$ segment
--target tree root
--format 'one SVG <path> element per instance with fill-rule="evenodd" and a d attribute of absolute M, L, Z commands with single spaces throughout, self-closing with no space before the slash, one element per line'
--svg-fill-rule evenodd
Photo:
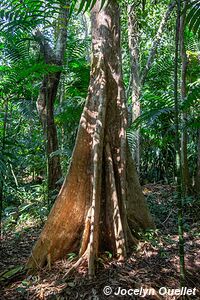
<path fill-rule="evenodd" d="M 69 269 L 65 274 L 63 277 L 63 279 L 65 279 L 71 275 L 75 269 L 77 269 L 79 266 L 87 261 L 87 253 L 85 252 L 78 260 L 77 262 L 73 264 L 71 268 L 69 268 Z"/>

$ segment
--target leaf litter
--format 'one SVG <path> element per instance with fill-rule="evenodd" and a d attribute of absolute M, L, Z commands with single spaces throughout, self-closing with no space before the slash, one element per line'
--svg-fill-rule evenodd
<path fill-rule="evenodd" d="M 65 274 L 77 258 L 74 253 L 70 253 L 66 258 L 56 262 L 50 270 L 46 267 L 39 271 L 37 275 L 31 276 L 27 276 L 24 270 L 24 266 L 34 244 L 41 230 L 41 226 L 38 223 L 22 224 L 17 229 L 18 234 L 11 232 L 7 232 L 3 237 L 0 248 L 0 299 L 5 300 L 24 299 L 33 300 L 37 299 L 42 300 L 65 300 L 84 299 L 89 300 L 144 299 L 159 299 L 172 300 L 181 299 L 177 296 L 163 297 L 157 293 L 161 287 L 174 288 L 179 288 L 179 266 L 178 243 L 176 211 L 174 204 L 174 188 L 168 185 L 148 184 L 143 187 L 143 191 L 149 203 L 152 213 L 156 212 L 155 219 L 158 230 L 141 235 L 142 240 L 126 261 L 122 263 L 114 260 L 109 252 L 102 253 L 97 263 L 97 268 L 96 277 L 89 280 L 87 276 L 87 267 L 83 265 L 78 268 L 70 277 L 65 278 Z M 200 299 L 200 231 L 199 233 L 200 223 L 197 214 L 186 207 L 186 212 L 185 212 L 188 228 L 185 232 L 185 246 L 186 286 L 189 288 L 197 287 L 198 293 L 192 299 Z M 117 291 L 118 287 L 125 289 L 137 289 L 142 288 L 151 289 L 155 292 L 153 296 L 139 297 L 141 296 L 117 296 L 113 294 L 109 296 L 104 295 L 103 290 L 104 286 L 110 286 L 113 291 Z"/>

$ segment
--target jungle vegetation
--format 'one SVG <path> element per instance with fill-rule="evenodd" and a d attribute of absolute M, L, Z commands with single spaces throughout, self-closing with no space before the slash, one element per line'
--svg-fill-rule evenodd
<path fill-rule="evenodd" d="M 67 273 L 86 263 L 90 279 L 95 275 L 96 265 L 100 253 L 107 251 L 116 259 L 124 262 L 141 239 L 141 233 L 150 230 L 155 231 L 157 210 L 154 204 L 149 208 L 140 185 L 157 184 L 175 187 L 174 204 L 177 210 L 176 226 L 179 239 L 180 279 L 181 287 L 185 284 L 184 216 L 188 207 L 199 211 L 200 179 L 200 0 L 170 0 L 140 0 L 77 1 L 59 0 L 2 0 L 0 7 L 0 163 L 0 212 L 1 238 L 16 225 L 33 219 L 45 225 L 30 254 L 26 267 L 30 274 L 64 257 L 69 253 L 75 253 L 78 257 Z"/>

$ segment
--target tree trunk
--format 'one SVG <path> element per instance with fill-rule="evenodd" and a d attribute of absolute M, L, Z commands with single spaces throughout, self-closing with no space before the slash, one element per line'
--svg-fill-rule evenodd
<path fill-rule="evenodd" d="M 195 181 L 195 190 L 198 195 L 200 195 L 200 128 L 198 129 L 197 144 L 197 169 Z"/>
<path fill-rule="evenodd" d="M 60 78 L 60 73 L 54 73 L 47 76 L 45 74 L 42 84 L 39 96 L 37 100 L 37 108 L 43 127 L 44 137 L 46 141 L 47 167 L 48 191 L 52 191 L 60 187 L 57 183 L 61 176 L 61 168 L 59 155 L 54 155 L 51 157 L 52 153 L 58 150 L 58 144 L 57 131 L 56 126 L 54 122 L 54 104 Z"/>
<path fill-rule="evenodd" d="M 151 49 L 150 50 L 146 65 L 142 71 L 141 76 L 141 84 L 143 85 L 147 76 L 148 73 L 153 63 L 155 56 L 157 52 L 157 49 L 161 41 L 163 33 L 165 29 L 167 23 L 172 12 L 176 5 L 176 1 L 172 1 L 168 6 L 168 7 L 162 19 L 161 20 L 158 30 L 154 38 Z"/>
<path fill-rule="evenodd" d="M 141 113 L 140 102 L 141 91 L 144 84 L 149 71 L 153 63 L 159 45 L 161 41 L 164 30 L 171 14 L 176 4 L 176 1 L 171 1 L 161 21 L 157 32 L 154 38 L 145 67 L 140 72 L 139 57 L 139 34 L 138 29 L 137 18 L 135 10 L 135 4 L 128 5 L 128 37 L 129 41 L 130 61 L 131 68 L 130 81 L 127 94 L 128 98 L 131 91 L 132 105 L 132 123 L 139 117 Z M 135 133 L 136 138 L 135 141 L 135 153 L 133 153 L 134 159 L 135 159 L 138 173 L 140 173 L 140 158 L 141 154 L 140 145 L 140 130 L 138 129 Z"/>
<path fill-rule="evenodd" d="M 59 149 L 58 142 L 57 131 L 56 126 L 54 120 L 54 105 L 58 89 L 60 78 L 61 72 L 59 71 L 54 73 L 50 73 L 44 76 L 37 101 L 37 109 L 42 123 L 46 145 L 47 164 L 47 168 L 48 188 L 49 192 L 59 188 L 58 180 L 61 178 L 61 168 L 59 155 L 50 155 Z M 65 0 L 60 1 L 60 13 L 58 17 L 57 25 L 58 31 L 57 37 L 55 37 L 56 41 L 55 50 L 51 47 L 47 40 L 39 30 L 37 31 L 36 35 L 36 39 L 39 41 L 40 45 L 41 52 L 44 57 L 45 63 L 49 65 L 49 66 L 53 65 L 59 67 L 63 65 L 64 55 L 65 50 L 66 46 L 67 32 L 67 27 L 69 8 L 69 3 Z"/>
<path fill-rule="evenodd" d="M 131 91 L 132 105 L 132 122 L 134 122 L 140 115 L 140 98 L 141 86 L 140 77 L 139 54 L 139 34 L 136 14 L 134 10 L 135 6 L 132 4 L 133 5 L 128 5 L 128 37 L 129 41 L 130 61 L 131 71 L 130 77 L 130 81 L 129 85 Z M 134 155 L 133 155 L 136 162 L 138 174 L 140 171 L 140 131 L 136 129 L 135 136 L 136 136 L 135 141 L 135 148 Z"/>
<path fill-rule="evenodd" d="M 183 128 L 181 136 L 181 152 L 182 160 L 181 158 L 182 164 L 182 169 L 183 187 L 183 191 L 185 195 L 189 194 L 191 191 L 191 184 L 189 170 L 187 152 L 188 137 L 186 125 L 187 123 L 187 114 L 185 111 L 182 115 L 182 122 Z M 180 22 L 180 51 L 182 64 L 181 69 L 182 67 L 181 82 L 181 96 L 182 102 L 186 99 L 187 95 L 187 87 L 186 80 L 187 70 L 187 66 L 188 64 L 186 51 L 185 46 L 184 36 L 185 20 L 186 12 L 184 12 L 181 17 Z M 185 1 L 184 8 L 185 10 L 187 3 L 187 1 Z"/>
<path fill-rule="evenodd" d="M 90 276 L 94 276 L 95 260 L 100 251 L 110 250 L 118 259 L 125 259 L 130 245 L 135 240 L 131 234 L 130 227 L 136 232 L 140 229 L 155 227 L 148 210 L 138 182 L 137 176 L 132 164 L 132 159 L 128 152 L 126 134 L 127 111 L 125 105 L 125 94 L 122 79 L 121 63 L 119 9 L 116 1 L 111 0 L 106 7 L 100 10 L 100 1 L 98 1 L 92 11 L 92 48 L 93 54 L 90 83 L 87 100 L 81 118 L 75 146 L 68 174 L 39 239 L 34 247 L 30 258 L 27 264 L 28 268 L 34 269 L 42 266 L 47 262 L 51 262 L 63 257 L 69 252 L 79 252 L 80 258 L 76 265 L 85 259 L 88 263 L 88 271 Z"/>
<path fill-rule="evenodd" d="M 5 110 L 3 123 L 2 142 L 1 153 L 2 151 L 2 163 L 4 163 L 4 159 L 6 144 L 6 134 L 7 128 L 8 110 L 8 99 L 5 99 Z M 3 204 L 3 200 L 4 194 L 3 189 L 4 191 L 4 185 L 5 175 L 3 169 L 4 168 L 1 168 L 0 173 L 0 240 L 1 242 L 2 234 L 2 222 Z"/>
<path fill-rule="evenodd" d="M 179 59 L 180 31 L 181 9 L 181 0 L 177 0 L 177 14 L 176 23 L 175 46 L 174 69 L 174 102 L 175 118 L 174 122 L 175 128 L 175 138 L 176 160 L 176 180 L 177 190 L 178 198 L 177 196 L 178 219 L 178 225 L 179 247 L 179 253 L 180 275 L 180 286 L 183 287 L 185 283 L 185 254 L 184 243 L 185 245 L 184 236 L 184 232 L 183 221 L 184 223 L 183 214 L 184 209 L 183 196 L 183 191 L 182 187 L 183 183 L 182 170 L 182 161 L 180 140 L 181 142 L 180 136 L 180 132 L 179 113 L 180 115 L 179 106 L 179 96 L 178 89 L 179 85 L 178 68 L 179 64 L 178 63 Z"/>

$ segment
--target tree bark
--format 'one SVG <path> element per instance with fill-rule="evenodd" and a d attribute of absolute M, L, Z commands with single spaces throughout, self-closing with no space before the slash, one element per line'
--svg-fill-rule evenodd
<path fill-rule="evenodd" d="M 187 113 L 183 111 L 182 118 L 182 125 L 183 127 L 181 137 L 181 152 L 182 160 L 181 158 L 182 164 L 182 169 L 183 187 L 183 191 L 185 195 L 189 194 L 191 191 L 191 183 L 189 171 L 188 158 L 187 153 L 188 135 L 186 126 L 187 122 Z M 182 64 L 181 67 L 181 98 L 183 103 L 186 98 L 187 96 L 187 86 L 186 82 L 187 70 L 188 61 L 185 46 L 184 32 L 186 12 L 185 12 L 181 15 L 180 24 L 180 51 Z M 186 0 L 184 4 L 184 9 L 186 8 L 187 2 Z"/>
<path fill-rule="evenodd" d="M 128 98 L 131 91 L 132 100 L 133 112 L 133 121 L 138 117 L 136 116 L 140 115 L 140 105 L 137 104 L 140 94 L 140 74 L 139 53 L 139 35 L 137 18 L 136 13 L 134 9 L 134 5 L 132 4 L 133 5 L 128 5 L 128 11 L 127 9 L 128 17 L 128 38 L 130 57 L 130 80 L 129 87 L 127 95 Z"/>
<path fill-rule="evenodd" d="M 28 268 L 33 269 L 41 267 L 48 261 L 52 262 L 63 257 L 69 252 L 79 252 L 80 258 L 75 265 L 77 266 L 83 261 L 88 261 L 88 274 L 93 277 L 95 270 L 95 261 L 100 251 L 110 250 L 118 259 L 124 259 L 129 251 L 129 245 L 136 241 L 131 233 L 130 227 L 135 231 L 155 226 L 147 208 L 135 171 L 132 167 L 132 159 L 130 155 L 127 159 L 128 152 L 126 136 L 127 114 L 125 103 L 125 93 L 122 80 L 120 40 L 120 27 L 119 8 L 115 0 L 111 0 L 106 7 L 100 10 L 100 0 L 98 0 L 92 11 L 91 17 L 92 21 L 92 49 L 93 53 L 90 82 L 87 100 L 81 118 L 75 146 L 68 174 L 39 239 L 34 247 L 30 258 L 27 264 Z M 130 212 L 130 208 L 135 210 Z"/>
<path fill-rule="evenodd" d="M 140 75 L 139 52 L 139 34 L 136 14 L 134 10 L 134 5 L 132 4 L 133 5 L 128 5 L 128 38 L 129 42 L 130 60 L 131 71 L 130 77 L 129 90 L 131 91 L 132 105 L 132 122 L 134 122 L 140 115 L 140 98 L 141 86 Z M 140 173 L 140 131 L 136 129 L 135 135 L 136 133 L 135 144 L 135 149 L 134 158 L 136 162 L 137 168 L 138 173 Z"/>
<path fill-rule="evenodd" d="M 53 74 L 45 75 L 42 84 L 39 95 L 37 101 L 37 109 L 42 123 L 44 135 L 46 142 L 47 167 L 48 171 L 47 170 L 48 189 L 50 192 L 58 188 L 57 182 L 61 176 L 61 167 L 60 162 L 59 155 L 55 155 L 51 157 L 51 153 L 52 153 L 59 149 L 58 144 L 57 131 L 56 126 L 54 120 L 54 104 L 57 92 L 59 82 L 60 78 L 60 73 L 55 73 Z"/>
<path fill-rule="evenodd" d="M 54 105 L 58 89 L 59 81 L 60 81 L 61 71 L 59 71 L 54 73 L 50 73 L 44 76 L 41 86 L 39 95 L 37 101 L 37 109 L 42 123 L 46 144 L 47 164 L 47 168 L 48 188 L 49 192 L 59 188 L 58 180 L 62 177 L 61 168 L 59 155 L 52 155 L 53 152 L 57 151 L 59 147 L 58 142 L 57 131 L 56 126 L 54 120 Z M 55 49 L 52 48 L 42 33 L 38 30 L 36 34 L 36 39 L 39 41 L 40 45 L 41 52 L 44 57 L 45 63 L 49 65 L 53 65 L 59 67 L 63 65 L 64 55 L 65 50 L 66 46 L 67 32 L 67 25 L 69 9 L 68 1 L 61 1 L 60 8 L 60 12 L 57 23 L 58 31 L 56 42 Z"/>
<path fill-rule="evenodd" d="M 195 191 L 199 196 L 200 194 L 200 129 L 198 129 L 197 134 L 197 170 L 195 180 Z"/>
<path fill-rule="evenodd" d="M 4 119 L 3 121 L 2 144 L 1 150 L 2 154 L 2 160 L 4 164 L 4 153 L 6 146 L 6 134 L 7 128 L 8 110 L 8 99 L 5 99 L 5 105 L 4 103 L 5 108 Z M 4 194 L 3 189 L 4 191 L 4 183 L 5 175 L 3 169 L 3 167 L 0 171 L 0 240 L 1 242 L 2 234 L 2 222 L 3 204 L 3 200 Z"/>
<path fill-rule="evenodd" d="M 177 190 L 178 198 L 177 196 L 178 219 L 178 225 L 179 247 L 179 253 L 180 275 L 180 286 L 183 287 L 185 283 L 185 254 L 184 243 L 185 245 L 184 239 L 183 214 L 184 208 L 182 182 L 183 184 L 182 168 L 182 164 L 181 147 L 179 113 L 180 115 L 179 106 L 179 81 L 178 70 L 179 62 L 178 64 L 179 57 L 180 35 L 180 31 L 181 9 L 181 0 L 177 0 L 177 14 L 176 23 L 175 46 L 174 69 L 174 102 L 175 118 L 174 122 L 175 128 L 175 138 L 176 160 L 176 180 Z"/>

